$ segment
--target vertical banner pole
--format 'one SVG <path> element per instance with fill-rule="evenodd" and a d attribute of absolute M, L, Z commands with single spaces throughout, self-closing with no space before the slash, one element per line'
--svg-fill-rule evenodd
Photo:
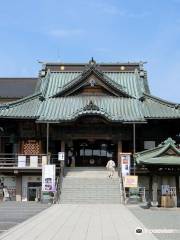
<path fill-rule="evenodd" d="M 49 123 L 47 123 L 47 140 L 46 138 L 47 146 L 46 144 L 47 148 L 46 151 L 47 155 L 48 165 L 50 163 L 49 154 Z"/>
<path fill-rule="evenodd" d="M 133 124 L 133 154 L 137 153 L 136 152 L 136 127 L 134 122 Z M 135 174 L 135 158 L 134 160 L 134 176 Z"/>

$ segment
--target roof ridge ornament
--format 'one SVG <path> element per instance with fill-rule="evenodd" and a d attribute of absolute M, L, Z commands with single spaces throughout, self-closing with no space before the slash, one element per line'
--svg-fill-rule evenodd
<path fill-rule="evenodd" d="M 102 77 L 103 77 L 104 73 L 102 71 L 99 66 L 93 58 L 92 56 L 92 59 L 88 62 L 87 66 L 86 64 L 82 73 L 82 76 L 88 75 L 90 72 L 96 72 L 96 74 L 97 74 Z"/>
<path fill-rule="evenodd" d="M 89 60 L 89 65 L 92 65 L 90 66 L 95 65 L 96 65 L 96 62 L 93 57 L 92 57 L 90 61 Z"/>
<path fill-rule="evenodd" d="M 175 145 L 176 142 L 170 137 L 168 138 L 163 142 L 160 144 L 158 145 L 161 146 L 168 145 L 168 144 L 176 146 Z"/>
<path fill-rule="evenodd" d="M 146 99 L 144 95 L 143 95 L 138 99 L 142 102 L 144 102 Z"/>
<path fill-rule="evenodd" d="M 83 111 L 90 111 L 91 110 L 96 111 L 100 111 L 99 107 L 98 106 L 94 104 L 92 100 L 90 100 L 89 104 L 86 105 L 83 109 Z"/>
<path fill-rule="evenodd" d="M 176 104 L 175 107 L 175 109 L 179 109 L 180 108 L 180 104 Z"/>

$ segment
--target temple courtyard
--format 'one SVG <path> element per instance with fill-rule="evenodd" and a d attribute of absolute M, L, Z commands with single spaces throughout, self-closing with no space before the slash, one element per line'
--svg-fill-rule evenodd
<path fill-rule="evenodd" d="M 79 204 L 81 205 L 60 204 L 54 205 L 49 208 L 48 204 L 24 203 L 7 202 L 0 204 L 0 239 L 12 240 L 32 240 L 36 239 L 39 240 L 44 239 L 49 240 L 62 239 L 77 240 L 85 239 L 102 240 L 107 239 L 111 240 L 128 239 L 128 240 L 135 239 L 151 239 L 176 240 L 180 239 L 180 209 L 168 209 L 156 208 L 146 209 L 137 205 L 128 205 L 126 206 L 118 204 L 103 204 L 99 205 L 95 204 L 87 205 Z M 137 229 L 142 229 L 142 233 L 136 233 Z"/>
<path fill-rule="evenodd" d="M 19 239 L 17 240 L 24 239 L 28 240 L 39 239 L 64 239 L 70 239 L 74 240 L 79 239 L 108 239 L 112 240 L 119 239 L 152 239 L 156 239 L 148 228 L 141 223 L 131 212 L 125 206 L 118 204 L 109 205 L 104 204 L 98 205 L 94 204 L 88 205 L 76 205 L 64 204 L 60 205 L 58 204 L 49 208 L 34 216 L 35 212 L 32 208 L 31 211 L 31 218 L 13 227 L 6 225 L 6 230 L 10 227 L 12 228 L 2 234 L 1 235 L 0 239 Z M 3 223 L 7 222 L 6 220 L 13 214 L 14 210 L 12 210 L 12 213 L 8 212 L 10 208 L 6 210 L 8 214 L 5 214 L 5 209 L 1 211 L 1 229 Z M 18 223 L 18 217 L 20 222 L 25 219 L 22 212 L 19 211 L 19 217 L 16 212 L 16 218 L 14 217 L 13 221 Z M 136 233 L 136 229 L 142 229 L 142 233 Z M 4 218 L 2 214 L 4 210 Z M 133 212 L 136 208 L 133 208 Z M 17 211 L 18 207 L 16 207 Z"/>
<path fill-rule="evenodd" d="M 0 202 L 0 234 L 7 232 L 8 230 L 16 225 L 21 223 L 39 213 L 50 206 L 51 205 L 46 204 L 42 204 L 33 202 L 22 202 L 9 201 L 5 202 Z"/>

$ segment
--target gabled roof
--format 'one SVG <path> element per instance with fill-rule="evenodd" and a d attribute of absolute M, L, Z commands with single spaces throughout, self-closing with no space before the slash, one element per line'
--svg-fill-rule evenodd
<path fill-rule="evenodd" d="M 120 84 L 116 82 L 110 78 L 100 70 L 99 70 L 97 65 L 93 63 L 94 64 L 90 63 L 81 74 L 74 79 L 72 81 L 65 84 L 62 89 L 59 90 L 53 97 L 61 97 L 67 96 L 71 94 L 76 91 L 77 91 L 77 89 L 81 87 L 83 82 L 87 80 L 87 78 L 93 75 L 99 79 L 104 85 L 104 88 L 110 88 L 111 93 L 115 95 L 116 96 L 123 97 L 121 96 L 128 97 L 133 97 L 126 92 L 124 87 Z"/>
<path fill-rule="evenodd" d="M 47 73 L 43 68 L 42 72 L 43 72 L 41 79 L 41 84 L 40 89 L 45 85 L 47 86 L 45 94 L 46 97 L 61 96 L 66 92 L 77 84 L 81 82 L 91 74 L 95 74 L 107 85 L 113 89 L 115 89 L 120 92 L 120 95 L 128 95 L 136 98 L 140 98 L 144 92 L 146 93 L 150 93 L 148 84 L 147 79 L 147 73 L 144 69 L 139 70 L 138 64 L 135 65 L 131 71 L 126 66 L 125 70 L 121 70 L 120 65 L 116 67 L 116 71 L 111 69 L 108 64 L 103 66 L 103 72 L 101 69 L 101 65 L 93 64 L 94 65 L 89 64 L 83 67 L 83 71 L 65 71 L 67 70 L 59 71 L 47 70 Z M 65 69 L 67 68 L 65 65 Z M 59 68 L 60 70 L 60 65 Z"/>
<path fill-rule="evenodd" d="M 178 104 L 171 103 L 153 96 L 150 93 L 148 85 L 146 72 L 140 64 L 132 65 L 126 65 L 123 71 L 119 65 L 113 66 L 106 64 L 99 66 L 94 61 L 92 65 L 91 62 L 86 66 L 81 66 L 82 71 L 68 71 L 60 70 L 57 72 L 52 72 L 52 69 L 42 69 L 36 87 L 35 93 L 25 98 L 20 101 L 16 101 L 5 105 L 0 105 L 0 117 L 3 118 L 20 118 L 18 117 L 34 118 L 38 121 L 52 121 L 57 122 L 68 121 L 72 121 L 83 115 L 97 115 L 105 117 L 108 121 L 129 122 L 147 122 L 148 119 L 180 119 L 180 109 Z M 75 96 L 75 94 L 71 95 L 70 93 L 80 87 L 82 82 L 90 76 L 91 74 L 96 76 L 108 89 L 112 91 L 112 96 Z M 98 109 L 84 109 L 91 101 Z M 55 68 L 58 69 L 58 64 Z"/>
<path fill-rule="evenodd" d="M 176 147 L 175 142 L 170 138 L 169 138 L 166 140 L 157 147 L 156 147 L 152 149 L 143 151 L 135 154 L 134 156 L 136 160 L 137 164 L 144 165 L 156 165 L 160 166 L 167 165 L 180 165 L 180 150 Z"/>

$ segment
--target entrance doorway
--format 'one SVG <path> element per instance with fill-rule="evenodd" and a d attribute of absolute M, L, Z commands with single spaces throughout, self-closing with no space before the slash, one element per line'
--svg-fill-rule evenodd
<path fill-rule="evenodd" d="M 107 162 L 109 159 L 113 159 L 116 163 L 117 161 L 117 145 L 112 142 L 113 141 L 101 140 L 96 140 L 92 141 L 84 140 L 76 140 L 73 145 L 74 145 L 75 165 L 76 166 L 106 166 Z"/>
<path fill-rule="evenodd" d="M 41 183 L 37 182 L 29 182 L 28 185 L 28 191 L 27 193 L 28 197 L 28 201 L 40 201 L 41 195 Z"/>

